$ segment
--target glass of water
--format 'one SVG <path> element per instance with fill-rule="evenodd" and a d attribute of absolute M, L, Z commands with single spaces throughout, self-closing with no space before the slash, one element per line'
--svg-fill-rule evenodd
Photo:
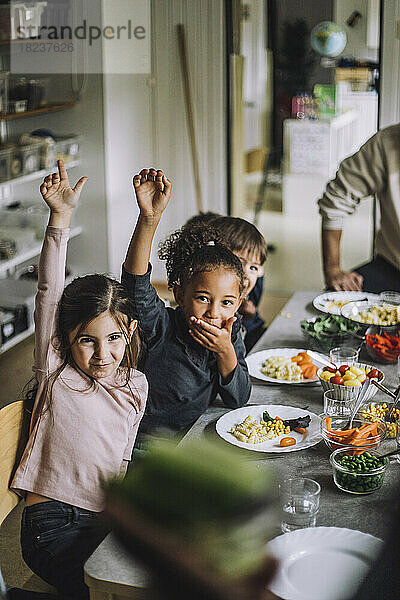
<path fill-rule="evenodd" d="M 333 417 L 346 416 L 350 416 L 359 392 L 359 388 L 353 389 L 350 386 L 350 389 L 346 390 L 346 398 L 339 398 L 337 389 L 330 389 L 324 392 L 323 398 L 324 408 L 324 415 Z"/>
<path fill-rule="evenodd" d="M 283 481 L 279 485 L 281 508 L 281 528 L 283 533 L 290 532 L 299 529 L 310 527 L 314 527 L 316 523 L 316 516 L 319 510 L 320 486 L 316 481 L 306 478 L 291 478 Z"/>
<path fill-rule="evenodd" d="M 353 365 L 358 361 L 360 349 L 349 346 L 341 346 L 330 349 L 330 361 L 338 367 L 341 365 Z"/>

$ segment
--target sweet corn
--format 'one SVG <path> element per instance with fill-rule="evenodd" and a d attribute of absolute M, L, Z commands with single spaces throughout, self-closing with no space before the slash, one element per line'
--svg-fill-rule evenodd
<path fill-rule="evenodd" d="M 361 415 L 367 420 L 373 422 L 377 420 L 384 420 L 390 410 L 386 403 L 376 404 L 370 403 L 367 409 L 361 411 Z M 391 416 L 392 421 L 386 423 L 387 427 L 387 433 L 388 437 L 392 438 L 396 437 L 396 421 L 400 414 L 400 409 L 395 409 Z"/>

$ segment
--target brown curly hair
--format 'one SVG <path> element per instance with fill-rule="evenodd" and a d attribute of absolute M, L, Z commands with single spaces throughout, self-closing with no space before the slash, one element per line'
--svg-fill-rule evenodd
<path fill-rule="evenodd" d="M 185 226 L 171 234 L 159 247 L 158 255 L 161 260 L 165 260 L 169 288 L 176 286 L 184 288 L 193 277 L 200 273 L 214 270 L 221 267 L 231 271 L 237 276 L 241 296 L 245 287 L 245 277 L 241 261 L 238 257 L 234 255 L 227 245 L 222 234 L 211 225 L 206 225 L 202 223 L 194 224 L 189 227 Z"/>

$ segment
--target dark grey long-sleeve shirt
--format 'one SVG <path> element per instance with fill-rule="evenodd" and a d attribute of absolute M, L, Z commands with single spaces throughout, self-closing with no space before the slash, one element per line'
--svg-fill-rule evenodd
<path fill-rule="evenodd" d="M 215 399 L 219 392 L 225 407 L 236 408 L 245 405 L 250 397 L 251 386 L 245 358 L 245 348 L 240 331 L 240 318 L 233 324 L 232 339 L 238 362 L 229 383 L 224 384 L 218 369 L 215 354 L 194 341 L 190 335 L 183 311 L 179 308 L 175 309 L 165 307 L 164 303 L 159 297 L 150 282 L 151 265 L 145 275 L 133 275 L 122 268 L 122 280 L 135 307 L 135 314 L 140 326 L 145 347 L 143 356 L 139 367 L 146 375 L 149 385 L 149 392 L 145 414 L 142 420 L 140 431 L 145 433 L 159 429 L 169 429 L 176 432 L 193 424 Z"/>

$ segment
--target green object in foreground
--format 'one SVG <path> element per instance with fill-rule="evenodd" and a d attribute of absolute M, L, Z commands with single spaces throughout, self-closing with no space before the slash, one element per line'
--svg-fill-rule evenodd
<path fill-rule="evenodd" d="M 194 545 L 214 568 L 224 573 L 241 574 L 251 572 L 260 565 L 265 556 L 265 545 L 272 524 L 271 511 L 275 509 L 274 496 L 275 485 L 271 472 L 241 458 L 235 450 L 218 443 L 203 439 L 190 441 L 181 447 L 167 441 L 152 441 L 143 457 L 134 462 L 125 479 L 113 479 L 106 484 L 106 496 L 120 498 L 130 505 L 150 523 L 187 543 Z"/>

